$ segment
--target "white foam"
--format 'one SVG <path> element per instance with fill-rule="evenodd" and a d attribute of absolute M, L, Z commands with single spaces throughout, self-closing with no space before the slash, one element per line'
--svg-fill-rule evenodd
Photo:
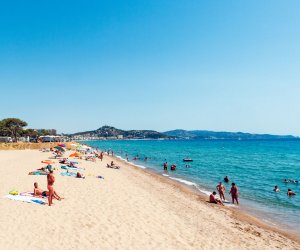
<path fill-rule="evenodd" d="M 170 176 L 166 174 L 162 174 L 163 176 L 168 177 Z"/>
<path fill-rule="evenodd" d="M 171 179 L 185 184 L 191 186 L 198 186 L 194 183 L 180 178 L 170 177 L 169 177 Z"/>

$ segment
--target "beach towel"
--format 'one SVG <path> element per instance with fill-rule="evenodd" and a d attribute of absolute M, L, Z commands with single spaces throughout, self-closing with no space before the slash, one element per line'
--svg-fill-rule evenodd
<path fill-rule="evenodd" d="M 21 196 L 24 196 L 35 197 L 33 192 L 29 191 L 25 192 L 20 193 Z M 42 196 L 42 198 L 46 198 L 48 196 Z"/>
<path fill-rule="evenodd" d="M 34 172 L 30 172 L 29 175 L 47 175 L 47 173 L 39 171 L 32 171 Z"/>
<path fill-rule="evenodd" d="M 72 170 L 85 170 L 82 168 L 76 167 L 62 166 L 61 165 L 61 169 Z"/>
<path fill-rule="evenodd" d="M 20 201 L 21 201 L 29 203 L 39 204 L 42 205 L 46 204 L 45 200 L 43 198 L 39 198 L 30 196 L 18 195 L 12 195 L 8 194 L 10 195 L 6 195 L 3 197 L 11 200 Z"/>
<path fill-rule="evenodd" d="M 69 172 L 63 172 L 59 175 L 65 176 L 69 176 L 76 177 L 77 173 Z"/>

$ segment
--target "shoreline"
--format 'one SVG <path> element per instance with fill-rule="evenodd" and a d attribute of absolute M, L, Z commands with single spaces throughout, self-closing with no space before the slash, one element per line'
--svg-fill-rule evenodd
<path fill-rule="evenodd" d="M 151 177 L 156 179 L 156 180 L 172 186 L 178 189 L 179 191 L 187 194 L 197 201 L 214 206 L 208 202 L 208 196 L 204 193 L 200 191 L 197 187 L 193 185 L 189 185 L 174 179 L 168 178 L 157 171 L 157 170 L 146 167 L 140 167 L 132 162 L 128 162 L 124 159 L 117 155 L 114 156 L 108 155 L 105 156 L 119 163 L 135 170 L 151 176 Z M 233 218 L 241 221 L 249 223 L 251 225 L 255 225 L 266 230 L 269 230 L 282 235 L 296 242 L 300 243 L 300 234 L 290 230 L 286 229 L 279 229 L 272 225 L 267 223 L 266 221 L 261 221 L 259 217 L 251 213 L 244 209 L 239 209 L 239 207 L 221 206 L 217 206 L 218 208 L 228 210 L 232 213 Z"/>

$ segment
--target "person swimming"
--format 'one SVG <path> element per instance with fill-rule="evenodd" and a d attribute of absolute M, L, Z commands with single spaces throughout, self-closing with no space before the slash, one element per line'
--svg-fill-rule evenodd
<path fill-rule="evenodd" d="M 171 166 L 171 171 L 175 171 L 176 169 L 176 165 L 174 164 L 172 165 Z"/>
<path fill-rule="evenodd" d="M 227 183 L 230 181 L 228 177 L 229 176 L 225 176 L 224 178 L 224 182 Z"/>
<path fill-rule="evenodd" d="M 275 192 L 280 192 L 280 190 L 277 185 L 276 185 L 273 190 Z"/>
<path fill-rule="evenodd" d="M 297 194 L 290 189 L 289 188 L 287 194 L 289 196 L 293 196 Z"/>

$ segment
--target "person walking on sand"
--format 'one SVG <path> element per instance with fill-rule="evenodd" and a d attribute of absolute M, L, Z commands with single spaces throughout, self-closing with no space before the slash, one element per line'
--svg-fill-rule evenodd
<path fill-rule="evenodd" d="M 53 187 L 55 180 L 55 178 L 53 174 L 53 170 L 51 170 L 49 174 L 47 176 L 47 187 L 49 192 L 48 195 L 49 193 L 48 200 L 48 204 L 50 207 L 53 203 L 52 202 L 54 195 L 54 187 Z"/>
<path fill-rule="evenodd" d="M 238 200 L 238 194 L 239 196 L 238 191 L 238 189 L 235 183 L 232 183 L 232 187 L 231 188 L 230 193 L 232 197 L 232 201 L 233 205 L 235 200 L 238 206 L 239 203 Z"/>
<path fill-rule="evenodd" d="M 222 182 L 218 182 L 220 183 L 216 186 L 216 188 L 219 194 L 221 201 L 223 199 L 225 202 L 225 190 L 226 190 L 224 185 L 222 185 Z"/>

